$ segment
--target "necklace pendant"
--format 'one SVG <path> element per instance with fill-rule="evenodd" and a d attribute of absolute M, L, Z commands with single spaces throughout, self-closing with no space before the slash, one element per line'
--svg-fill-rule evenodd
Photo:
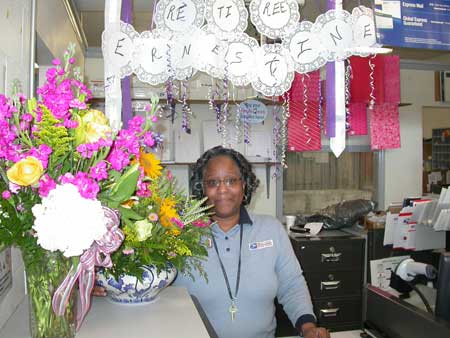
<path fill-rule="evenodd" d="M 231 303 L 231 307 L 230 305 L 229 310 L 231 316 L 231 320 L 234 321 L 236 317 L 236 315 L 238 311 L 238 309 L 233 300 Z"/>

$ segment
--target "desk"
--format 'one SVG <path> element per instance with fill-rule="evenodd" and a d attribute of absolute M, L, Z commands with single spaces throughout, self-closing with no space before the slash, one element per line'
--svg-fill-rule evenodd
<path fill-rule="evenodd" d="M 148 337 L 150 332 L 152 337 L 178 338 L 206 338 L 210 337 L 186 289 L 179 287 L 169 287 L 162 292 L 156 303 L 151 304 L 127 305 L 115 304 L 102 297 L 94 297 L 91 308 L 79 332 L 76 334 L 76 338 L 97 338 L 101 337 L 116 338 L 131 337 L 129 338 Z M 28 303 L 24 300 L 0 332 L 0 338 L 25 338 L 30 337 L 28 322 Z"/>

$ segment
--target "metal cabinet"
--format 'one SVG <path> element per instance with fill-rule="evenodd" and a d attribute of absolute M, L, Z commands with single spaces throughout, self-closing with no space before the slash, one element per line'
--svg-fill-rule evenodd
<path fill-rule="evenodd" d="M 314 307 L 314 311 L 320 325 L 334 331 L 346 330 L 360 328 L 362 320 L 362 294 L 364 265 L 364 238 L 348 234 L 341 231 L 324 231 L 317 237 L 290 237 L 296 255 L 302 267 L 310 292 Z M 282 307 L 277 304 L 277 337 L 290 336 L 296 332 L 282 311 Z"/>

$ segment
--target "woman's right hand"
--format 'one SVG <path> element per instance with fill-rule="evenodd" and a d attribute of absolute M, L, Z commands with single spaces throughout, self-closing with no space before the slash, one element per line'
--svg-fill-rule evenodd
<path fill-rule="evenodd" d="M 95 296 L 101 296 L 103 297 L 107 295 L 106 289 L 104 287 L 96 285 L 94 285 L 94 287 L 92 291 L 92 295 Z"/>

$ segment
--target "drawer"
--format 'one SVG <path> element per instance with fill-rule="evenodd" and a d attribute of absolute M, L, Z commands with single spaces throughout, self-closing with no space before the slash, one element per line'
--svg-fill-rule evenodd
<path fill-rule="evenodd" d="M 354 298 L 333 300 L 315 301 L 313 303 L 316 316 L 319 324 L 325 327 L 333 327 L 347 323 L 361 322 L 362 314 L 362 306 L 361 297 L 356 297 Z"/>
<path fill-rule="evenodd" d="M 304 271 L 319 271 L 352 270 L 360 270 L 363 265 L 364 254 L 363 251 L 363 239 L 359 238 L 353 238 L 355 239 L 326 241 L 309 241 L 293 242 L 295 252 L 301 264 Z"/>
<path fill-rule="evenodd" d="M 330 297 L 353 296 L 361 296 L 362 288 L 362 270 L 356 270 L 354 271 L 331 271 L 309 272 L 304 272 L 312 298 Z"/>

